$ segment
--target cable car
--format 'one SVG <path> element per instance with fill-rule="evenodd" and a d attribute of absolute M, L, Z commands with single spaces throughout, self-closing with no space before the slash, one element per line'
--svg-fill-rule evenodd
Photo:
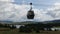
<path fill-rule="evenodd" d="M 34 15 L 35 16 L 33 9 L 32 11 L 32 3 L 30 3 L 31 8 L 30 9 L 27 14 L 27 18 L 30 19 L 34 19 Z"/>

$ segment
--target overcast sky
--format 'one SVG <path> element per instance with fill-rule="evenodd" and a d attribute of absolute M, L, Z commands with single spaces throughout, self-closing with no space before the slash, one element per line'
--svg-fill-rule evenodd
<path fill-rule="evenodd" d="M 60 0 L 23 0 L 25 1 L 21 0 L 0 0 L 0 20 L 5 20 L 17 22 L 26 21 L 44 21 L 55 20 L 60 19 Z M 31 19 L 29 19 L 28 20 L 26 16 L 28 11 L 30 7 L 29 4 L 31 1 L 33 4 L 33 8 L 35 15 L 34 19 L 29 20 Z"/>

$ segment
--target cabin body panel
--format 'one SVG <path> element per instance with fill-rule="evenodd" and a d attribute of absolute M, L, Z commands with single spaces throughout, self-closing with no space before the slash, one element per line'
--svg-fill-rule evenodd
<path fill-rule="evenodd" d="M 35 17 L 34 12 L 35 11 L 30 11 L 32 10 L 28 11 L 27 18 L 30 19 L 34 19 L 34 15 Z"/>

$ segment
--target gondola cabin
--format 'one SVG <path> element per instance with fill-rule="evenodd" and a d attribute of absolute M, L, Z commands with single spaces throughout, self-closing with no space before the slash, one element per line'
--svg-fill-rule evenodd
<path fill-rule="evenodd" d="M 30 19 L 34 19 L 34 11 L 32 9 L 32 3 L 30 3 L 31 7 L 27 14 L 27 18 Z"/>

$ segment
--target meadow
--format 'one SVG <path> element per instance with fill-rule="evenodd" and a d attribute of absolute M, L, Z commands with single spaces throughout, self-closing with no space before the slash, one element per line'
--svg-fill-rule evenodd
<path fill-rule="evenodd" d="M 19 29 L 12 29 L 8 30 L 10 29 L 6 30 L 3 30 L 3 31 L 0 29 L 1 30 L 0 33 L 1 34 L 60 34 L 60 31 L 40 31 L 40 33 L 33 32 L 29 33 L 27 33 L 19 32 Z"/>

